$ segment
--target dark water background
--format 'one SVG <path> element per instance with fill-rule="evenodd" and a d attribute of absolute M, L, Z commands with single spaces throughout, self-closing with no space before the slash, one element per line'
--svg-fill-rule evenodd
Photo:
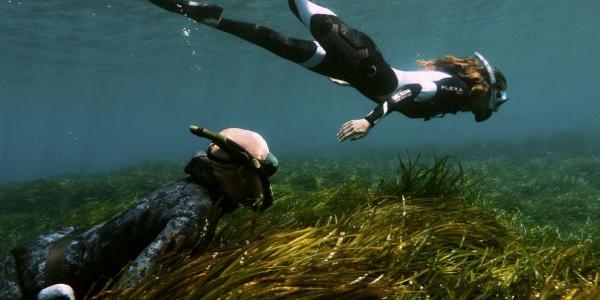
<path fill-rule="evenodd" d="M 258 131 L 266 137 L 275 153 L 287 152 L 316 153 L 329 152 L 348 153 L 374 146 L 402 150 L 415 145 L 434 143 L 443 145 L 483 139 L 511 139 L 564 132 L 593 133 L 599 129 L 600 102 L 598 98 L 600 54 L 600 0 L 564 1 L 493 1 L 343 0 L 317 1 L 333 10 L 350 24 L 370 34 L 392 65 L 405 70 L 416 69 L 414 60 L 452 54 L 465 57 L 477 49 L 508 76 L 511 100 L 497 115 L 484 123 L 475 123 L 469 113 L 426 122 L 406 118 L 399 114 L 389 115 L 365 140 L 338 144 L 334 136 L 342 122 L 363 117 L 375 105 L 352 89 L 335 86 L 326 79 L 281 59 L 262 49 L 162 10 L 143 0 L 0 0 L 0 182 L 22 181 L 63 173 L 95 172 L 151 160 L 182 161 L 207 144 L 186 132 L 188 124 L 201 124 L 211 128 L 240 127 Z M 285 0 L 222 0 L 226 17 L 260 23 L 296 37 L 311 38 L 289 11 Z"/>

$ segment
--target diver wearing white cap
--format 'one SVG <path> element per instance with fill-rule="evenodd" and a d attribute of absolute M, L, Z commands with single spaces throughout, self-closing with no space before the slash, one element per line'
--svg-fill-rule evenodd
<path fill-rule="evenodd" d="M 199 151 L 186 166 L 185 171 L 189 176 L 162 186 L 142 199 L 135 205 L 104 222 L 84 231 L 79 231 L 72 227 L 63 228 L 39 236 L 14 249 L 7 257 L 0 257 L 0 300 L 38 299 L 42 300 L 83 299 L 85 295 L 92 295 L 100 289 L 109 278 L 113 277 L 114 288 L 122 288 L 134 285 L 144 276 L 153 270 L 164 251 L 189 251 L 193 254 L 202 251 L 212 238 L 215 226 L 221 216 L 234 210 L 241 205 L 261 212 L 273 203 L 269 178 L 278 170 L 278 161 L 270 151 L 266 141 L 258 133 L 238 128 L 229 128 L 218 133 L 194 125 L 190 129 L 194 135 L 210 139 L 212 143 L 207 151 Z M 129 263 L 129 265 L 120 276 L 114 277 Z"/>

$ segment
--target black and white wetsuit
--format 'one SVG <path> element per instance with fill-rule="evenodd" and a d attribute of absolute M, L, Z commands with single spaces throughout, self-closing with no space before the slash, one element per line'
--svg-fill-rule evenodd
<path fill-rule="evenodd" d="M 205 152 L 199 152 L 185 168 L 190 177 L 166 185 L 152 192 L 133 207 L 107 221 L 82 232 L 71 227 L 58 230 L 38 237 L 12 251 L 11 255 L 0 260 L 0 300 L 35 299 L 38 292 L 47 286 L 58 283 L 65 283 L 72 286 L 79 300 L 90 291 L 97 291 L 107 279 L 114 277 L 128 262 L 132 262 L 127 271 L 120 278 L 117 285 L 123 287 L 132 285 L 154 266 L 157 257 L 167 248 L 174 250 L 192 247 L 202 241 L 207 242 L 211 237 L 214 226 L 221 214 L 234 210 L 238 206 L 224 200 L 223 194 L 212 174 Z"/>
<path fill-rule="evenodd" d="M 330 10 L 307 0 L 288 0 L 290 9 L 310 31 L 315 41 L 290 38 L 263 26 L 221 18 L 215 28 L 234 35 L 264 48 L 281 57 L 299 64 L 315 72 L 331 78 L 335 82 L 352 86 L 368 98 L 379 104 L 366 119 L 373 124 L 392 111 L 398 111 L 409 117 L 427 119 L 444 113 L 455 113 L 464 107 L 468 91 L 466 84 L 456 76 L 438 71 L 422 71 L 410 72 L 394 69 L 385 60 L 376 45 L 368 35 L 347 25 Z M 194 18 L 193 14 L 188 16 Z"/>
<path fill-rule="evenodd" d="M 398 82 L 398 86 L 392 93 L 382 96 L 379 103 L 372 112 L 368 114 L 365 118 L 373 125 L 392 111 L 398 111 L 411 118 L 421 118 L 428 120 L 433 117 L 449 113 L 454 114 L 465 107 L 468 94 L 468 87 L 464 82 L 455 76 L 443 72 L 433 71 L 419 71 L 407 72 L 394 69 Z"/>

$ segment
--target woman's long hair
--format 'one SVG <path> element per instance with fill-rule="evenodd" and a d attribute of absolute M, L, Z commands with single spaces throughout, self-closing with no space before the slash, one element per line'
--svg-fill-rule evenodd
<path fill-rule="evenodd" d="M 476 98 L 484 95 L 489 91 L 490 86 L 485 77 L 485 72 L 479 62 L 473 57 L 458 58 L 458 57 L 447 55 L 440 59 L 436 60 L 418 60 L 416 64 L 427 70 L 435 70 L 450 73 L 457 76 L 466 83 L 466 84 L 470 89 L 469 98 Z"/>

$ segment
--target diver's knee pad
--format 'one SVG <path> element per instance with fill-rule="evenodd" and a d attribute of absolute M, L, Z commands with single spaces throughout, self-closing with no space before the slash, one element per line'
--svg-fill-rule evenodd
<path fill-rule="evenodd" d="M 335 34 L 349 46 L 357 50 L 368 47 L 374 44 L 370 38 L 364 33 L 348 26 L 338 17 L 334 15 L 328 15 L 320 14 L 318 15 L 314 15 L 311 20 L 311 33 L 317 38 L 330 34 Z M 345 45 L 338 45 L 338 47 L 347 46 Z"/>
<path fill-rule="evenodd" d="M 338 35 L 352 47 L 356 49 L 360 49 L 368 47 L 370 43 L 370 38 L 364 33 L 344 25 L 338 29 Z"/>
<path fill-rule="evenodd" d="M 357 56 L 360 57 L 358 64 L 358 69 L 360 73 L 367 77 L 374 77 L 377 72 L 377 59 L 372 54 L 377 51 L 374 43 L 368 35 L 360 31 L 350 27 L 342 23 L 337 32 L 338 36 L 350 47 L 357 51 Z"/>
<path fill-rule="evenodd" d="M 344 65 L 356 78 L 371 77 L 375 76 L 377 72 L 377 63 L 376 59 L 372 54 L 377 52 L 374 42 L 364 33 L 348 26 L 336 16 L 328 15 L 315 15 L 311 20 L 311 33 L 325 46 L 325 51 L 338 54 L 340 60 L 340 64 Z"/>

